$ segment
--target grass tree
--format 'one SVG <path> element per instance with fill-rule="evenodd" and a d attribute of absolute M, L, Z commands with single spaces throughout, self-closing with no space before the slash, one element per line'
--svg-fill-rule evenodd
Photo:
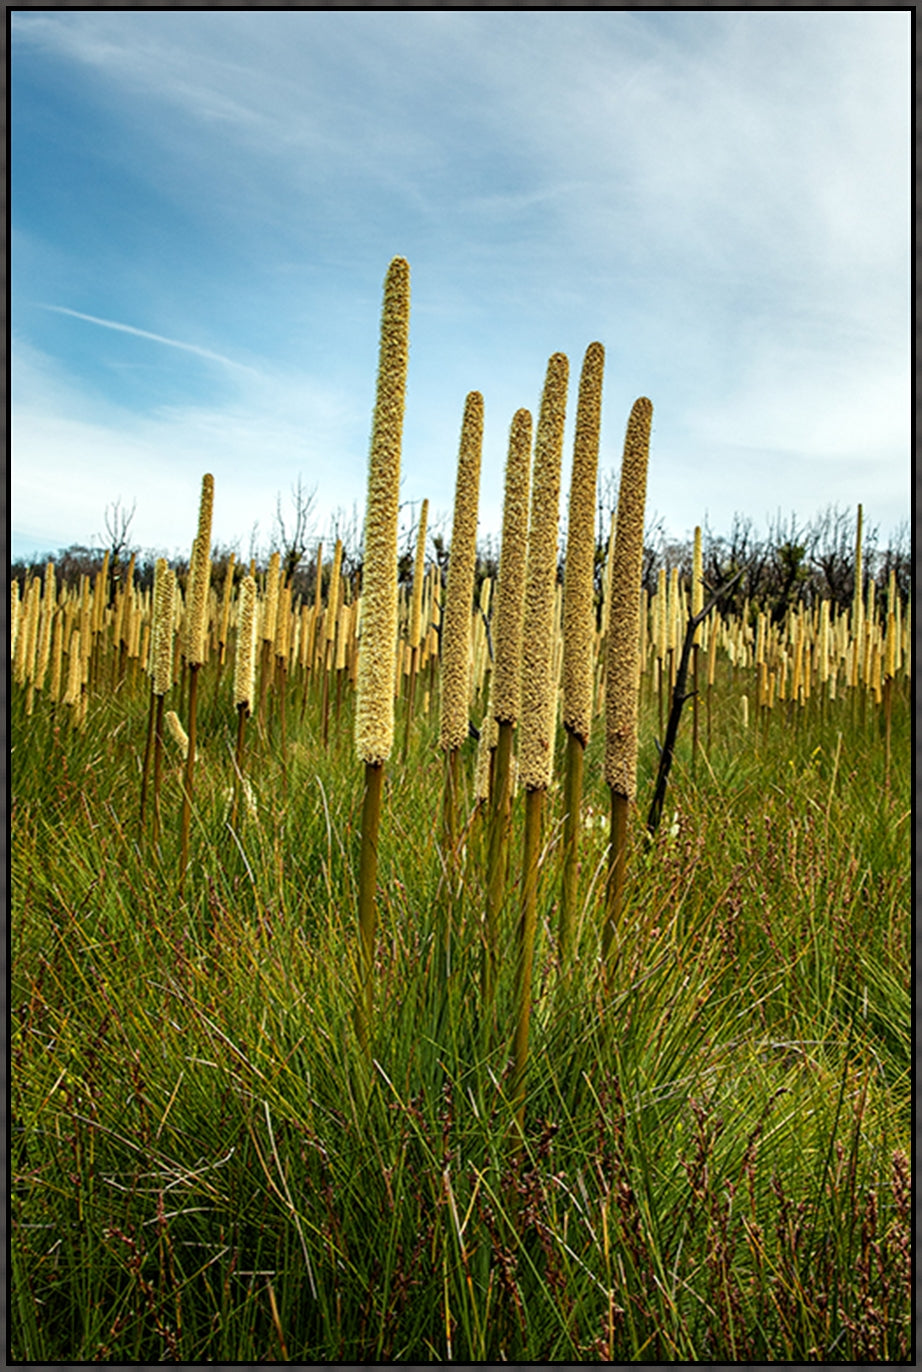
<path fill-rule="evenodd" d="M 510 430 L 505 477 L 504 504 L 498 584 L 495 607 L 494 664 L 491 682 L 493 716 L 498 727 L 491 781 L 482 985 L 485 1017 L 490 1018 L 494 997 L 497 959 L 498 923 L 506 886 L 512 781 L 513 736 L 521 705 L 521 663 L 531 470 L 532 417 L 528 409 L 519 409 L 514 415 Z"/>
<path fill-rule="evenodd" d="M 483 422 L 483 398 L 479 392 L 470 392 L 465 401 L 458 460 L 451 548 L 442 628 L 440 717 L 439 742 L 445 757 L 445 783 L 443 813 L 443 846 L 449 881 L 453 885 L 457 859 L 457 821 L 460 749 L 469 735 L 472 606 L 476 557 L 476 539 Z"/>
<path fill-rule="evenodd" d="M 155 567 L 151 631 L 150 638 L 150 664 L 151 686 L 147 743 L 143 765 L 139 823 L 142 830 L 145 818 L 146 796 L 151 753 L 153 757 L 153 788 L 154 804 L 153 837 L 156 844 L 159 833 L 164 699 L 172 684 L 173 625 L 176 589 L 175 575 L 164 558 L 158 558 Z"/>
<path fill-rule="evenodd" d="M 231 826 L 236 824 L 241 791 L 244 780 L 243 768 L 246 721 L 253 707 L 255 692 L 255 669 L 257 622 L 256 608 L 257 600 L 257 589 L 254 577 L 248 575 L 243 578 L 240 588 L 234 680 L 234 703 L 238 718 L 234 765 L 234 781 Z"/>
<path fill-rule="evenodd" d="M 375 936 L 377 916 L 376 897 L 379 835 L 385 764 L 392 751 L 394 727 L 394 686 L 397 632 L 397 531 L 402 433 L 409 344 L 410 283 L 409 263 L 399 256 L 391 260 L 384 284 L 376 399 L 370 448 L 363 574 L 363 613 L 355 723 L 356 750 L 366 772 L 362 814 L 359 880 L 359 983 L 356 1004 L 356 1027 L 363 1050 L 370 1054 Z"/>
<path fill-rule="evenodd" d="M 551 778 L 555 724 L 554 693 L 552 689 L 552 636 L 556 578 L 561 466 L 569 365 L 565 355 L 557 352 L 549 359 L 536 432 L 526 572 L 521 665 L 521 734 L 519 756 L 519 780 L 525 791 L 525 817 L 521 908 L 517 948 L 513 1094 L 519 1127 L 525 1123 L 525 1086 L 532 991 L 532 979 L 538 903 L 537 892 L 543 803 Z"/>
<path fill-rule="evenodd" d="M 602 946 L 605 963 L 612 958 L 622 906 L 625 881 L 629 809 L 636 794 L 638 689 L 639 685 L 639 618 L 646 486 L 653 404 L 644 396 L 634 402 L 628 422 L 623 454 L 612 565 L 612 594 L 607 651 L 606 678 L 606 730 L 605 775 L 611 801 L 611 833 Z"/>
<path fill-rule="evenodd" d="M 189 743 L 184 776 L 181 824 L 180 891 L 183 887 L 188 862 L 189 840 L 196 754 L 197 710 L 197 686 L 200 667 L 205 660 L 208 599 L 211 561 L 210 556 L 214 477 L 206 473 L 202 480 L 197 537 L 193 545 L 186 596 L 185 654 L 189 685 L 187 713 Z"/>
<path fill-rule="evenodd" d="M 559 927 L 561 964 L 570 957 L 576 913 L 579 861 L 579 838 L 584 754 L 591 728 L 592 708 L 594 625 L 593 589 L 595 548 L 594 523 L 604 361 L 604 348 L 594 341 L 585 353 L 579 389 L 570 491 L 564 585 L 563 618 L 563 721 L 566 737 L 564 786 L 563 868 Z"/>

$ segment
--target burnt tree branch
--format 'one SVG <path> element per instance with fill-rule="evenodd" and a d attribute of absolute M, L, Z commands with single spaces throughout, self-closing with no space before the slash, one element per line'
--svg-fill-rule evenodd
<path fill-rule="evenodd" d="M 715 591 L 705 606 L 695 615 L 688 618 L 679 664 L 677 668 L 669 717 L 661 750 L 655 788 L 647 819 L 647 829 L 650 839 L 655 835 L 660 822 L 668 778 L 672 763 L 682 706 L 695 692 L 686 693 L 688 667 L 696 630 L 712 610 L 742 576 L 746 570 L 745 564 L 734 576 Z"/>

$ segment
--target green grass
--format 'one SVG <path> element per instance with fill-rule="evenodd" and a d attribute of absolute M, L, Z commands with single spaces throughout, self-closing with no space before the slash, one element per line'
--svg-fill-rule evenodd
<path fill-rule="evenodd" d="M 168 740 L 159 851 L 137 829 L 147 684 L 130 676 L 114 695 L 91 699 L 83 732 L 39 698 L 29 719 L 15 687 L 12 702 L 12 1361 L 883 1361 L 909 1357 L 909 702 L 895 694 L 890 789 L 885 792 L 879 712 L 847 698 L 739 726 L 744 674 L 723 670 L 712 698 L 711 747 L 690 763 L 690 716 L 683 721 L 660 834 L 647 850 L 642 828 L 655 770 L 655 702 L 646 700 L 626 910 L 608 990 L 598 968 L 607 821 L 600 722 L 587 750 L 576 961 L 562 980 L 555 965 L 561 838 L 559 772 L 547 801 L 524 1136 L 517 1132 L 509 1069 L 522 815 L 518 797 L 497 984 L 498 1039 L 479 1020 L 485 840 L 471 807 L 461 890 L 450 891 L 438 844 L 443 772 L 432 715 L 415 720 L 408 760 L 389 763 L 381 837 L 377 961 L 371 1071 L 353 1029 L 362 770 L 353 753 L 351 693 L 344 692 L 324 750 L 317 696 L 299 720 L 301 681 L 290 677 L 284 768 L 277 717 L 247 726 L 247 769 L 257 809 L 228 830 L 235 722 L 228 675 L 203 667 L 190 869 L 179 897 L 180 760 Z M 452 901 L 452 975 L 435 975 L 441 915 Z"/>

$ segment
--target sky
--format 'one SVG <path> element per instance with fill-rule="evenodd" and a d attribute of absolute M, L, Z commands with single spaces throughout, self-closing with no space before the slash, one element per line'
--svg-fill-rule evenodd
<path fill-rule="evenodd" d="M 282 10 L 58 10 L 21 10 L 11 15 L 11 556 L 106 544 L 106 516 L 132 509 L 130 541 L 140 548 L 187 556 L 196 530 L 201 475 L 215 475 L 213 539 L 247 557 L 273 546 L 278 505 L 291 525 L 296 483 L 311 495 L 311 541 L 362 528 L 384 274 L 396 254 L 411 263 L 410 355 L 402 457 L 401 530 L 409 531 L 426 497 L 432 526 L 450 535 L 460 425 L 467 392 L 482 391 L 485 411 L 479 537 L 499 534 L 510 419 L 524 405 L 537 417 L 548 357 L 559 350 L 570 358 L 570 385 L 560 513 L 565 520 L 579 369 L 591 341 L 606 347 L 599 482 L 611 505 L 630 406 L 642 394 L 654 403 L 646 518 L 681 540 L 698 524 L 719 535 L 739 513 L 762 531 L 776 518 L 806 522 L 828 507 L 862 506 L 883 541 L 910 518 L 910 14 L 904 10 Z"/>

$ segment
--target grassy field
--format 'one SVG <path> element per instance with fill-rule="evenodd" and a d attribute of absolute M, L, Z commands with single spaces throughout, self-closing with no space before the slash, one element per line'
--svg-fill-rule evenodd
<path fill-rule="evenodd" d="M 562 792 L 555 778 L 546 805 L 524 1134 L 516 1129 L 509 1070 L 523 797 L 517 799 L 493 1023 L 480 1019 L 485 831 L 471 797 L 475 742 L 462 748 L 461 857 L 456 868 L 439 848 L 444 766 L 437 745 L 437 682 L 420 681 L 406 758 L 398 745 L 387 770 L 379 856 L 379 910 L 370 1065 L 355 1036 L 357 872 L 363 774 L 352 743 L 352 689 L 331 684 L 324 747 L 321 684 L 292 671 L 282 697 L 277 681 L 246 733 L 250 800 L 230 827 L 236 725 L 229 669 L 201 668 L 189 870 L 179 891 L 182 755 L 167 739 L 158 845 L 138 816 L 151 684 L 132 659 L 90 694 L 84 718 L 12 685 L 12 1280 L 10 1320 L 12 1361 L 886 1361 L 910 1357 L 910 704 L 906 677 L 893 682 L 891 764 L 885 777 L 882 711 L 861 688 L 759 711 L 754 673 L 720 661 L 692 763 L 687 705 L 661 827 L 651 847 L 642 840 L 656 762 L 657 702 L 643 676 L 638 787 L 624 911 L 609 979 L 598 960 L 608 824 L 601 724 L 586 752 L 576 958 L 564 975 L 557 960 Z M 435 949 L 447 926 L 451 956 L 447 972 Z"/>

